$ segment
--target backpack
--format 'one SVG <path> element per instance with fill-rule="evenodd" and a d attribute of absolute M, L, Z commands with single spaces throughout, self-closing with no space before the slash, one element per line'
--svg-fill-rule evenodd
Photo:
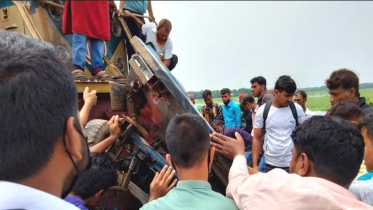
<path fill-rule="evenodd" d="M 263 114 L 263 120 L 264 118 L 263 125 L 263 136 L 265 135 L 266 129 L 266 120 L 268 116 L 269 110 L 273 102 L 274 101 L 270 100 L 266 102 Z M 293 101 L 292 100 L 289 104 L 291 111 L 293 116 L 296 121 L 296 126 L 300 125 L 299 124 L 298 120 L 298 116 L 297 111 L 295 105 Z"/>

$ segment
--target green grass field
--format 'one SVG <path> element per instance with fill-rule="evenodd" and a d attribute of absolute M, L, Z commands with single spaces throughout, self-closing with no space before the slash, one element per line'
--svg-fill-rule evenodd
<path fill-rule="evenodd" d="M 307 93 L 308 97 L 308 101 L 307 101 L 306 105 L 310 110 L 315 111 L 327 111 L 331 106 L 329 100 L 329 95 L 327 91 L 317 91 L 313 92 L 309 92 Z M 373 99 L 373 89 L 361 89 L 360 91 L 360 95 L 366 98 Z M 203 99 L 198 99 L 196 100 L 196 104 L 199 108 L 200 107 L 204 105 L 204 103 Z M 221 98 L 214 98 L 214 102 L 221 104 L 223 104 Z M 232 97 L 232 101 L 238 103 L 238 97 Z"/>

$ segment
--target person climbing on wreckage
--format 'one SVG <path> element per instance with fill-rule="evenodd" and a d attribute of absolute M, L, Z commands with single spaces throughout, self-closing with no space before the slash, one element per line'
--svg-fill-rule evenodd
<path fill-rule="evenodd" d="M 103 57 L 104 41 L 110 41 L 110 28 L 109 5 L 114 13 L 117 9 L 114 1 L 75 1 L 69 0 L 65 2 L 62 21 L 62 29 L 64 34 L 73 34 L 72 45 L 73 68 L 72 73 L 75 79 L 80 79 L 84 78 L 84 69 L 87 52 L 87 41 L 90 41 L 91 75 L 99 79 L 106 79 L 110 77 L 103 68 Z"/>

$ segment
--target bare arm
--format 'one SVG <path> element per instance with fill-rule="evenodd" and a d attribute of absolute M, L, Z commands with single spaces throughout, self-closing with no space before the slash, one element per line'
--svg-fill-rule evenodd
<path fill-rule="evenodd" d="M 151 0 L 149 0 L 148 3 L 148 7 L 147 7 L 149 15 L 153 20 L 151 20 L 151 22 L 155 22 L 155 19 L 153 14 Z"/>
<path fill-rule="evenodd" d="M 253 165 L 253 169 L 258 170 L 259 155 L 261 150 L 261 143 L 263 136 L 263 129 L 254 128 L 254 135 L 252 147 L 252 153 Z"/>
<path fill-rule="evenodd" d="M 105 152 L 106 149 L 110 147 L 110 145 L 111 145 L 118 139 L 111 136 L 109 136 L 109 137 L 95 145 L 91 147 L 90 148 L 90 152 L 93 153 L 101 153 Z"/>
<path fill-rule="evenodd" d="M 163 61 L 164 65 L 166 65 L 168 67 L 169 67 L 171 59 L 166 59 Z"/>
<path fill-rule="evenodd" d="M 121 133 L 121 131 L 119 125 L 119 119 L 118 115 L 116 115 L 111 118 L 108 123 L 108 127 L 110 132 L 110 136 L 104 140 L 95 145 L 89 148 L 91 153 L 97 152 L 95 153 L 102 153 L 114 143 L 119 137 Z"/>
<path fill-rule="evenodd" d="M 89 91 L 89 89 L 90 88 L 86 87 L 83 93 L 84 104 L 81 110 L 80 111 L 80 120 L 84 129 L 88 121 L 90 111 L 92 108 L 92 107 L 96 105 L 97 101 L 96 90 Z"/>
<path fill-rule="evenodd" d="M 119 14 L 120 17 L 120 13 L 123 12 L 123 8 L 125 4 L 125 1 L 120 1 L 120 5 L 118 10 Z"/>
<path fill-rule="evenodd" d="M 131 17 L 134 21 L 138 27 L 140 29 L 141 29 L 143 24 L 144 24 L 140 19 L 133 15 L 130 11 L 126 10 L 124 10 L 123 15 L 125 17 Z"/>

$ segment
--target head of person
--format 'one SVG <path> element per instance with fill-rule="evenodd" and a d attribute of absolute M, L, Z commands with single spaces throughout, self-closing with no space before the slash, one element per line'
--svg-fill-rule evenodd
<path fill-rule="evenodd" d="M 215 132 L 220 133 L 223 131 L 224 127 L 224 123 L 223 121 L 219 119 L 216 119 L 212 121 L 211 124 L 211 125 Z"/>
<path fill-rule="evenodd" d="M 280 77 L 279 77 L 275 84 L 275 100 L 276 100 L 279 107 L 287 107 L 289 104 L 293 99 L 294 94 L 297 88 L 295 81 L 289 76 L 285 75 Z"/>
<path fill-rule="evenodd" d="M 223 103 L 227 104 L 227 102 L 228 104 L 231 98 L 231 93 L 230 89 L 226 88 L 222 88 L 224 89 L 221 89 L 220 93 Z"/>
<path fill-rule="evenodd" d="M 242 106 L 245 111 L 249 111 L 251 112 L 255 109 L 257 105 L 253 96 L 248 94 L 243 97 L 240 105 Z"/>
<path fill-rule="evenodd" d="M 92 161 L 91 168 L 96 169 L 96 168 L 105 169 L 109 169 L 116 170 L 116 167 L 110 159 L 103 154 L 99 153 L 91 153 L 91 159 Z"/>
<path fill-rule="evenodd" d="M 338 102 L 341 101 L 346 101 L 354 103 L 356 103 L 358 99 L 359 91 L 359 79 L 357 75 L 352 71 L 348 69 L 341 69 L 333 72 L 330 76 L 326 81 L 326 85 L 329 90 L 330 97 L 330 101 L 331 105 L 333 105 Z"/>
<path fill-rule="evenodd" d="M 86 207 L 94 208 L 98 203 L 104 191 L 110 187 L 115 185 L 117 181 L 118 177 L 116 171 L 112 169 L 98 168 L 90 168 L 80 174 L 74 187 L 72 191 L 72 195 L 80 197 L 83 200 Z"/>
<path fill-rule="evenodd" d="M 299 90 L 301 91 L 297 91 L 294 96 L 294 102 L 297 103 L 304 108 L 307 101 L 307 95 L 305 91 Z"/>
<path fill-rule="evenodd" d="M 372 170 L 373 170 L 373 114 L 371 113 L 367 115 L 359 122 L 358 127 L 359 131 L 360 130 L 364 140 L 365 145 L 364 150 L 364 161 L 368 172 Z"/>
<path fill-rule="evenodd" d="M 239 103 L 241 103 L 242 99 L 245 94 L 246 93 L 240 93 L 238 97 L 239 99 Z"/>
<path fill-rule="evenodd" d="M 314 116 L 298 126 L 292 135 L 294 146 L 292 150 L 292 158 L 290 164 L 290 172 L 306 177 L 316 177 L 328 180 L 347 189 L 358 173 L 363 158 L 364 148 L 364 143 L 363 138 L 358 129 L 349 122 L 341 118 L 324 116 Z"/>
<path fill-rule="evenodd" d="M 20 34 L 0 31 L 0 97 L 2 101 L 0 105 L 0 117 L 3 123 L 0 129 L 0 147 L 2 151 L 0 155 L 1 162 L 0 167 L 0 180 L 15 182 L 21 182 L 25 185 L 36 182 L 45 183 L 44 176 L 53 176 L 54 182 L 63 183 L 60 189 L 53 189 L 52 194 L 63 197 L 70 192 L 79 173 L 85 170 L 89 164 L 89 150 L 87 142 L 84 136 L 84 130 L 79 120 L 77 93 L 73 77 L 66 63 L 70 63 L 67 52 L 60 48 L 56 48 L 49 44 Z"/>
<path fill-rule="evenodd" d="M 267 92 L 270 93 L 274 94 L 274 86 L 273 85 L 269 87 Z"/>
<path fill-rule="evenodd" d="M 164 46 L 170 33 L 172 29 L 172 25 L 170 21 L 167 19 L 162 19 L 161 21 L 160 19 L 158 26 L 157 25 L 157 30 L 156 34 L 157 42 L 159 45 Z"/>
<path fill-rule="evenodd" d="M 195 104 L 195 100 L 194 95 L 193 93 L 188 93 L 188 96 L 190 100 L 191 100 L 193 104 Z"/>
<path fill-rule="evenodd" d="M 210 132 L 209 127 L 205 120 L 200 115 L 184 114 L 174 118 L 170 121 L 166 130 L 166 144 L 169 152 L 166 156 L 166 159 L 170 165 L 174 165 L 180 179 L 182 171 L 188 170 L 192 170 L 196 168 L 206 168 L 207 177 L 212 164 L 215 148 L 210 146 Z"/>
<path fill-rule="evenodd" d="M 213 104 L 213 100 L 211 90 L 205 89 L 207 90 L 205 90 L 202 92 L 202 96 L 206 105 L 209 106 L 211 106 Z"/>
<path fill-rule="evenodd" d="M 361 119 L 362 120 L 365 115 L 365 114 L 358 105 L 348 102 L 342 101 L 333 105 L 331 109 L 327 112 L 326 116 L 330 116 L 339 117 L 343 119 L 347 120 L 354 124 L 356 127 Z"/>
<path fill-rule="evenodd" d="M 251 86 L 251 91 L 253 96 L 256 97 L 261 97 L 264 93 L 266 89 L 266 79 L 264 77 L 260 76 L 256 77 L 255 77 L 250 80 Z"/>

